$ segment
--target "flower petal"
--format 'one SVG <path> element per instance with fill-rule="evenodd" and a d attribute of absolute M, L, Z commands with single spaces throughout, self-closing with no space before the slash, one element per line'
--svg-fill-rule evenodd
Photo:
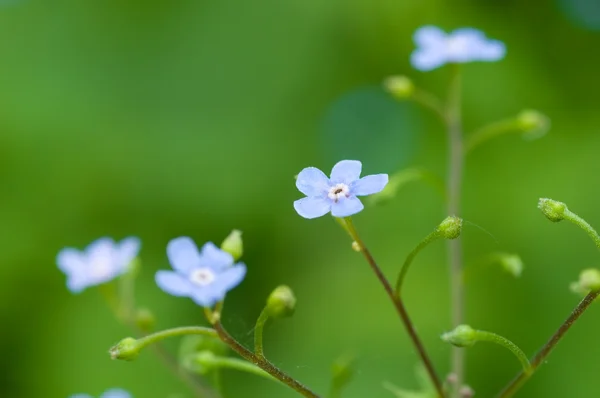
<path fill-rule="evenodd" d="M 158 286 L 164 291 L 174 296 L 183 297 L 191 295 L 193 288 L 192 283 L 187 279 L 181 275 L 175 272 L 171 271 L 157 271 L 155 276 L 155 280 Z"/>
<path fill-rule="evenodd" d="M 242 282 L 246 274 L 246 266 L 242 263 L 238 263 L 238 264 L 226 270 L 219 274 L 214 282 L 209 287 L 226 292 L 234 288 Z"/>
<path fill-rule="evenodd" d="M 141 242 L 139 238 L 135 237 L 129 237 L 124 239 L 118 243 L 118 257 L 120 262 L 126 266 L 128 266 L 137 256 L 139 252 L 141 246 Z"/>
<path fill-rule="evenodd" d="M 413 37 L 415 44 L 420 47 L 425 47 L 436 46 L 442 44 L 447 37 L 447 34 L 442 30 L 436 26 L 426 25 L 416 30 Z"/>
<path fill-rule="evenodd" d="M 350 189 L 352 194 L 357 196 L 361 196 L 374 194 L 379 192 L 383 190 L 387 184 L 389 180 L 388 174 L 378 174 L 376 175 L 372 175 L 366 176 L 356 181 L 351 185 Z"/>
<path fill-rule="evenodd" d="M 359 179 L 362 167 L 361 161 L 351 160 L 343 160 L 335 164 L 331 172 L 331 180 L 333 184 L 339 183 L 343 183 L 349 185 L 354 181 Z"/>
<path fill-rule="evenodd" d="M 360 200 L 354 196 L 351 196 L 347 198 L 342 198 L 336 202 L 332 204 L 331 210 L 333 216 L 342 218 L 343 217 L 347 217 L 357 213 L 363 210 L 364 206 Z"/>
<path fill-rule="evenodd" d="M 192 292 L 190 296 L 196 304 L 206 308 L 212 308 L 217 302 L 222 301 L 225 297 L 225 291 L 215 289 L 211 289 L 210 285 L 205 287 L 199 288 L 195 288 Z"/>
<path fill-rule="evenodd" d="M 298 175 L 296 182 L 296 186 L 298 190 L 307 196 L 320 196 L 326 194 L 329 188 L 330 184 L 329 180 L 325 174 L 320 170 L 314 167 L 309 167 L 302 170 Z"/>
<path fill-rule="evenodd" d="M 131 394 L 129 394 L 126 390 L 114 388 L 116 389 L 112 389 L 105 391 L 101 397 L 102 398 L 131 398 Z"/>
<path fill-rule="evenodd" d="M 307 197 L 294 201 L 294 208 L 300 216 L 309 219 L 320 217 L 326 214 L 330 211 L 332 202 L 328 199 L 320 197 Z"/>
<path fill-rule="evenodd" d="M 215 244 L 211 242 L 207 242 L 202 248 L 200 253 L 202 266 L 208 267 L 214 270 L 221 270 L 228 267 L 233 266 L 234 260 L 232 255 L 218 248 Z"/>
<path fill-rule="evenodd" d="M 59 269 L 63 272 L 68 275 L 75 273 L 81 270 L 85 267 L 85 259 L 83 253 L 76 249 L 72 248 L 64 248 L 58 253 L 56 261 Z"/>
<path fill-rule="evenodd" d="M 94 398 L 91 395 L 87 394 L 74 394 L 76 395 L 72 395 L 68 398 Z"/>
<path fill-rule="evenodd" d="M 485 44 L 485 46 L 480 50 L 478 59 L 484 61 L 496 61 L 504 58 L 506 52 L 506 48 L 503 42 L 495 40 L 488 40 Z"/>
<path fill-rule="evenodd" d="M 411 55 L 411 65 L 415 68 L 421 71 L 429 71 L 437 68 L 443 65 L 448 62 L 448 58 L 445 49 L 442 47 L 434 47 L 430 48 L 416 49 Z"/>
<path fill-rule="evenodd" d="M 180 237 L 171 240 L 168 244 L 167 249 L 167 255 L 172 268 L 181 273 L 187 275 L 195 268 L 199 267 L 201 262 L 201 257 L 196 245 L 192 239 L 188 237 Z"/>

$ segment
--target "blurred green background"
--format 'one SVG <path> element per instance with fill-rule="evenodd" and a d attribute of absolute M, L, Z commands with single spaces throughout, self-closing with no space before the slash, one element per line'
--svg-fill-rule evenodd
<path fill-rule="evenodd" d="M 594 225 L 600 226 L 598 156 L 600 146 L 599 77 L 600 10 L 593 1 L 488 1 L 192 0 L 154 1 L 28 0 L 1 3 L 0 14 L 0 397 L 62 398 L 76 392 L 99 393 L 110 387 L 124 387 L 138 397 L 192 396 L 148 351 L 133 363 L 111 362 L 106 349 L 130 332 L 113 319 L 96 288 L 71 296 L 54 260 L 62 246 L 83 247 L 100 236 L 140 236 L 143 242 L 138 301 L 155 311 L 159 328 L 204 323 L 201 310 L 190 301 L 169 296 L 154 286 L 154 271 L 168 266 L 164 247 L 171 238 L 188 234 L 198 242 L 222 240 L 233 227 L 243 230 L 249 274 L 241 286 L 229 294 L 223 323 L 244 343 L 251 344 L 253 324 L 270 290 L 283 282 L 293 286 L 299 301 L 295 317 L 272 324 L 266 329 L 266 351 L 274 362 L 321 393 L 327 392 L 331 362 L 341 354 L 357 355 L 356 377 L 345 398 L 392 397 L 381 385 L 384 380 L 406 388 L 416 388 L 414 370 L 417 359 L 396 314 L 362 258 L 351 250 L 349 240 L 328 216 L 310 222 L 296 215 L 291 203 L 300 196 L 292 177 L 309 164 L 326 170 L 343 157 L 363 160 L 365 173 L 390 172 L 418 165 L 445 176 L 446 140 L 442 126 L 431 115 L 410 104 L 395 103 L 378 88 L 384 77 L 397 73 L 410 75 L 419 86 L 443 96 L 447 89 L 448 67 L 422 74 L 408 64 L 414 30 L 425 23 L 449 29 L 471 25 L 506 43 L 509 52 L 503 62 L 464 66 L 464 107 L 466 131 L 531 107 L 551 116 L 553 127 L 549 135 L 529 144 L 513 134 L 490 143 L 468 157 L 464 196 L 466 266 L 473 267 L 467 295 L 469 324 L 508 336 L 531 355 L 545 342 L 579 300 L 567 288 L 583 268 L 599 265 L 599 254 L 585 234 L 569 224 L 551 224 L 535 209 L 539 196 L 561 200 Z M 362 212 L 354 221 L 388 276 L 394 277 L 405 255 L 444 218 L 443 204 L 430 187 L 416 183 L 406 187 L 392 203 Z M 525 397 L 590 397 L 599 391 L 600 308 L 590 309 L 521 393 Z M 437 336 L 450 327 L 445 246 L 439 241 L 419 257 L 407 280 L 406 303 L 440 372 L 448 373 L 449 349 Z M 517 361 L 501 347 L 480 344 L 468 351 L 468 380 L 480 397 L 492 397 L 519 369 Z M 227 397 L 295 397 L 295 393 L 271 382 L 236 372 L 225 372 Z M 497 249 L 519 253 L 527 266 L 522 279 L 514 280 L 497 268 L 477 269 L 478 259 Z"/>

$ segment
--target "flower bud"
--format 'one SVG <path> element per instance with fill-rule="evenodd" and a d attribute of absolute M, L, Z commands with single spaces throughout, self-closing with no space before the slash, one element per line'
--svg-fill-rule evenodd
<path fill-rule="evenodd" d="M 113 360 L 117 359 L 122 360 L 131 361 L 137 358 L 140 352 L 136 338 L 128 337 L 123 339 L 109 350 L 110 355 Z"/>
<path fill-rule="evenodd" d="M 570 287 L 572 291 L 578 294 L 585 295 L 592 291 L 600 290 L 600 270 L 593 268 L 589 268 L 591 269 L 586 269 L 581 272 L 578 281 L 571 284 Z"/>
<path fill-rule="evenodd" d="M 360 252 L 362 251 L 361 247 L 359 243 L 355 241 L 353 241 L 352 244 L 352 249 L 356 252 Z"/>
<path fill-rule="evenodd" d="M 405 76 L 390 76 L 384 80 L 383 85 L 386 91 L 393 95 L 397 99 L 401 99 L 401 100 L 410 98 L 413 94 L 415 89 L 413 82 L 409 78 Z"/>
<path fill-rule="evenodd" d="M 523 263 L 521 258 L 517 254 L 503 253 L 498 253 L 498 260 L 503 269 L 514 277 L 517 278 L 521 276 L 523 269 Z"/>
<path fill-rule="evenodd" d="M 545 198 L 541 198 L 538 203 L 538 207 L 542 212 L 550 221 L 555 222 L 559 222 L 565 219 L 565 214 L 568 210 L 567 205 L 564 203 Z"/>
<path fill-rule="evenodd" d="M 476 341 L 476 331 L 468 325 L 459 325 L 453 330 L 449 332 L 445 333 L 441 336 L 442 340 L 448 343 L 458 347 L 470 347 L 474 345 Z"/>
<path fill-rule="evenodd" d="M 517 122 L 519 127 L 524 133 L 524 138 L 531 140 L 539 138 L 546 134 L 550 128 L 550 121 L 548 117 L 535 110 L 523 110 L 517 117 Z"/>
<path fill-rule="evenodd" d="M 243 247 L 242 232 L 238 230 L 233 230 L 223 242 L 222 241 L 221 248 L 222 250 L 232 255 L 235 261 L 239 260 L 242 256 L 243 252 Z"/>
<path fill-rule="evenodd" d="M 287 285 L 281 285 L 274 290 L 270 295 L 267 300 L 266 310 L 269 316 L 273 318 L 280 318 L 290 316 L 294 314 L 296 303 L 296 299 L 292 290 Z"/>
<path fill-rule="evenodd" d="M 475 396 L 475 392 L 470 386 L 466 385 L 465 385 L 461 387 L 459 391 L 459 397 L 462 398 L 472 398 Z"/>
<path fill-rule="evenodd" d="M 459 237 L 461 233 L 462 229 L 462 225 L 463 221 L 459 218 L 454 216 L 450 216 L 445 219 L 437 228 L 437 232 L 445 239 L 455 239 Z"/>
<path fill-rule="evenodd" d="M 144 332 L 149 332 L 153 330 L 156 322 L 156 320 L 153 314 L 149 309 L 145 308 L 141 308 L 137 310 L 135 318 L 136 325 Z"/>
<path fill-rule="evenodd" d="M 335 390 L 340 391 L 350 382 L 354 376 L 354 358 L 350 357 L 341 357 L 334 362 L 331 368 L 332 374 L 332 385 Z"/>

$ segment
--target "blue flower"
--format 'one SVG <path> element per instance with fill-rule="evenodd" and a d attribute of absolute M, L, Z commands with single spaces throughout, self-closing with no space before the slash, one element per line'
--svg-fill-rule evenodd
<path fill-rule="evenodd" d="M 172 267 L 176 271 L 158 271 L 155 278 L 158 286 L 164 291 L 174 296 L 189 297 L 203 307 L 212 307 L 218 302 L 223 300 L 227 292 L 237 286 L 244 279 L 246 272 L 246 266 L 242 263 L 235 264 L 232 255 L 218 248 L 211 242 L 206 243 L 199 252 L 197 246 L 190 237 L 180 237 L 170 241 L 167 247 L 167 254 Z"/>
<path fill-rule="evenodd" d="M 127 391 L 120 389 L 111 389 L 106 391 L 99 397 L 102 398 L 132 398 L 132 397 Z M 87 394 L 76 394 L 69 397 L 72 398 L 91 398 L 93 397 Z"/>
<path fill-rule="evenodd" d="M 362 203 L 357 197 L 378 193 L 388 184 L 388 174 L 371 175 L 360 178 L 362 166 L 361 162 L 353 160 L 344 160 L 339 162 L 333 167 L 330 178 L 317 168 L 309 167 L 302 170 L 297 177 L 296 186 L 307 197 L 294 201 L 294 208 L 300 216 L 310 219 L 322 216 L 331 211 L 332 215 L 336 217 L 347 217 L 361 211 L 364 207 Z"/>
<path fill-rule="evenodd" d="M 59 269 L 67 275 L 67 286 L 70 291 L 74 293 L 78 293 L 88 287 L 101 284 L 109 281 L 126 272 L 130 263 L 137 257 L 141 244 L 139 239 L 134 237 L 130 237 L 123 240 L 119 243 L 115 243 L 111 238 L 101 238 L 88 245 L 84 252 L 73 248 L 65 248 L 59 252 L 56 260 Z"/>
<path fill-rule="evenodd" d="M 414 40 L 417 45 L 417 49 L 411 54 L 411 62 L 414 67 L 422 71 L 428 71 L 439 67 L 447 63 L 463 63 L 475 61 L 496 61 L 502 59 L 506 52 L 505 46 L 501 41 L 487 39 L 482 31 L 471 28 L 463 28 L 455 30 L 449 34 L 434 26 L 425 26 L 418 29 L 414 35 Z"/>

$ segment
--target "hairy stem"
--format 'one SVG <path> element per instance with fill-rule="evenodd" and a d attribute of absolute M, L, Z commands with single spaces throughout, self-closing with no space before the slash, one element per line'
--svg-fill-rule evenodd
<path fill-rule="evenodd" d="M 407 257 L 402 267 L 397 280 L 395 291 L 397 296 L 401 296 L 401 291 L 402 285 L 409 268 L 417 254 L 430 243 L 441 237 L 437 230 L 431 233 L 416 246 Z"/>
<path fill-rule="evenodd" d="M 576 214 L 571 211 L 567 209 L 564 214 L 565 219 L 575 224 L 585 231 L 590 237 L 594 242 L 598 249 L 600 249 L 600 237 L 595 229 L 587 222 Z"/>
<path fill-rule="evenodd" d="M 521 364 L 524 373 L 531 373 L 531 365 L 527 357 L 521 349 L 515 344 L 511 341 L 502 336 L 492 332 L 485 331 L 479 330 L 475 330 L 475 339 L 478 341 L 484 341 L 494 343 L 502 346 L 506 348 L 512 352 Z"/>
<path fill-rule="evenodd" d="M 254 351 L 257 356 L 264 359 L 263 338 L 263 330 L 266 323 L 269 318 L 268 313 L 266 309 L 263 309 L 258 318 L 255 326 L 254 335 Z"/>

